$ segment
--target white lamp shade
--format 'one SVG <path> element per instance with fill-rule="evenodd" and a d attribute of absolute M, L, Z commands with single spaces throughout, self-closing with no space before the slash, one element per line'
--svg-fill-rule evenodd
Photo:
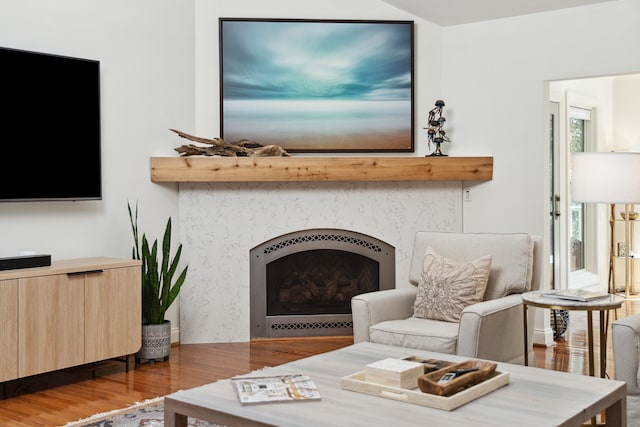
<path fill-rule="evenodd" d="M 600 152 L 581 152 L 572 154 L 571 183 L 571 198 L 573 202 L 592 203 L 610 203 L 629 204 L 640 203 L 640 153 Z"/>

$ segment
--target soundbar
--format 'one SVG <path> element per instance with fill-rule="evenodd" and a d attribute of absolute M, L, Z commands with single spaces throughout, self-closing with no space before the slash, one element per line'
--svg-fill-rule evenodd
<path fill-rule="evenodd" d="M 51 255 L 25 255 L 27 256 L 7 257 L 0 257 L 0 270 L 8 270 L 26 268 L 49 266 L 51 265 Z"/>

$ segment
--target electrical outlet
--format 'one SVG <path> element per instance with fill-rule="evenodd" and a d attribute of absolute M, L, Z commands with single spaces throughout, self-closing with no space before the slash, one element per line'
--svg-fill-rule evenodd
<path fill-rule="evenodd" d="M 466 187 L 464 188 L 463 189 L 463 201 L 466 202 L 471 202 L 472 200 L 471 193 L 471 189 L 470 187 Z"/>

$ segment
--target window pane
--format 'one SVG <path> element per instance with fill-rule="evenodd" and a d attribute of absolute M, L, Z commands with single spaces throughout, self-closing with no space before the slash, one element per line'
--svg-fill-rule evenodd
<path fill-rule="evenodd" d="M 571 253 L 570 271 L 576 271 L 584 268 L 584 205 L 581 203 L 572 203 L 570 207 L 571 211 L 570 249 Z M 583 152 L 585 144 L 585 120 L 576 118 L 570 118 L 570 153 Z"/>

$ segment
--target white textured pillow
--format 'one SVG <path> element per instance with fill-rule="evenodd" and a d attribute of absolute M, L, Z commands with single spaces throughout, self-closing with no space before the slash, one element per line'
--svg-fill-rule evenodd
<path fill-rule="evenodd" d="M 481 302 L 485 292 L 490 271 L 492 258 L 490 254 L 466 263 L 459 263 L 441 256 L 429 246 L 426 250 L 423 263 L 423 267 L 418 285 L 417 295 L 414 305 L 414 317 L 453 322 L 459 322 L 463 309 L 469 305 Z"/>

